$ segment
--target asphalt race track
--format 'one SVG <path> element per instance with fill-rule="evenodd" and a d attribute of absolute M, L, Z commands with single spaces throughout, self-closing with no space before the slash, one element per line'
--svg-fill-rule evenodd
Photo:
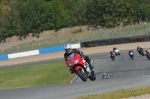
<path fill-rule="evenodd" d="M 150 85 L 150 60 L 147 59 L 146 56 L 142 56 L 135 52 L 135 56 L 133 61 L 128 55 L 128 51 L 121 51 L 121 56 L 117 56 L 115 61 L 111 60 L 108 54 L 100 54 L 90 55 L 90 56 L 94 61 L 93 65 L 95 66 L 94 70 L 96 73 L 97 78 L 94 82 L 89 80 L 86 82 L 82 82 L 78 77 L 72 82 L 74 83 L 60 85 L 54 86 L 49 86 L 30 88 L 19 89 L 0 91 L 0 99 L 68 99 L 75 98 L 75 97 L 87 95 L 108 92 L 121 89 L 132 88 L 141 86 Z M 101 77 L 103 72 L 107 73 L 108 75 L 108 79 L 102 80 Z"/>

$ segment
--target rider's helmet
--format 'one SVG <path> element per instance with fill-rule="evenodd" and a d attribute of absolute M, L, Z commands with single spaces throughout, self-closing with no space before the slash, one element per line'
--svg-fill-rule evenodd
<path fill-rule="evenodd" d="M 117 49 L 116 46 L 113 46 L 113 51 Z"/>
<path fill-rule="evenodd" d="M 65 48 L 66 53 L 70 53 L 72 49 L 71 44 L 66 44 L 64 48 Z"/>
<path fill-rule="evenodd" d="M 132 49 L 129 49 L 129 51 L 132 51 Z"/>
<path fill-rule="evenodd" d="M 103 73 L 104 76 L 106 73 Z"/>
<path fill-rule="evenodd" d="M 146 52 L 149 50 L 146 48 L 145 51 Z"/>

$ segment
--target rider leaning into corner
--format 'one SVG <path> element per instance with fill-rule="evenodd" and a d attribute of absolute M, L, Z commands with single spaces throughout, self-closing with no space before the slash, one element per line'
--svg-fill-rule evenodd
<path fill-rule="evenodd" d="M 117 54 L 116 51 L 119 51 L 117 47 L 116 49 L 115 45 L 113 48 L 113 52 L 116 54 Z"/>
<path fill-rule="evenodd" d="M 119 49 L 114 46 L 113 48 L 113 52 L 116 52 L 114 51 Z"/>
<path fill-rule="evenodd" d="M 67 44 L 63 47 L 65 48 L 65 52 L 64 55 L 65 61 L 67 61 L 67 57 L 71 54 L 73 53 L 77 53 L 82 57 L 84 58 L 83 59 L 89 64 L 91 71 L 94 67 L 93 65 L 92 67 L 93 60 L 91 60 L 88 56 L 84 55 L 83 54 L 83 52 L 78 50 L 79 49 L 72 49 L 71 44 Z M 71 70 L 70 68 L 70 72 L 73 73 L 75 73 Z"/>
<path fill-rule="evenodd" d="M 146 47 L 144 55 L 145 54 L 146 55 L 150 53 L 150 49 L 149 51 Z"/>
<path fill-rule="evenodd" d="M 139 52 L 143 52 L 144 51 L 142 47 L 137 46 L 137 51 Z"/>
<path fill-rule="evenodd" d="M 129 49 L 128 53 L 130 56 L 131 51 L 134 55 L 134 53 L 132 49 Z"/>

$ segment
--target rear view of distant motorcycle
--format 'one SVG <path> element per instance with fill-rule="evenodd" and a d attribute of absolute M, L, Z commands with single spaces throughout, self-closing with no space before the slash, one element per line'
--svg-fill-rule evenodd
<path fill-rule="evenodd" d="M 133 60 L 134 58 L 134 52 L 130 49 L 128 53 L 131 59 Z"/>

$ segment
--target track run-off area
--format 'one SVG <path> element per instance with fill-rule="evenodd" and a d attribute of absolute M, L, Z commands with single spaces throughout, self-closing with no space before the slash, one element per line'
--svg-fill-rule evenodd
<path fill-rule="evenodd" d="M 117 45 L 115 46 L 120 49 L 121 49 L 120 54 L 121 52 L 121 56 L 116 56 L 116 60 L 114 62 L 109 56 L 109 52 L 105 53 L 90 54 L 89 57 L 94 60 L 93 64 L 95 68 L 94 69 L 97 79 L 94 81 L 87 80 L 87 82 L 83 82 L 77 77 L 72 83 L 68 84 L 57 85 L 29 88 L 25 88 L 9 90 L 1 90 L 0 93 L 0 99 L 68 99 L 75 98 L 75 97 L 101 93 L 113 91 L 121 89 L 133 88 L 148 85 L 150 85 L 150 60 L 147 59 L 146 56 L 142 56 L 135 51 L 137 50 L 134 50 L 135 54 L 134 60 L 131 59 L 128 55 L 128 49 L 129 49 L 136 46 L 141 46 L 139 45 L 135 45 L 135 43 L 132 47 L 127 45 L 125 50 L 121 50 L 123 49 Z M 103 80 L 101 77 L 103 72 L 104 72 L 108 75 L 108 79 Z M 140 45 L 142 46 L 140 47 L 149 48 L 149 46 L 147 45 Z M 54 61 L 65 61 L 61 58 L 56 60 Z M 108 47 L 106 47 L 106 52 L 107 51 L 112 49 L 112 46 L 110 46 L 111 49 L 107 49 Z M 102 50 L 100 49 L 96 48 L 98 49 L 96 50 Z M 28 63 L 31 64 L 35 64 L 33 63 Z M 150 41 L 148 44 L 150 45 Z"/>

